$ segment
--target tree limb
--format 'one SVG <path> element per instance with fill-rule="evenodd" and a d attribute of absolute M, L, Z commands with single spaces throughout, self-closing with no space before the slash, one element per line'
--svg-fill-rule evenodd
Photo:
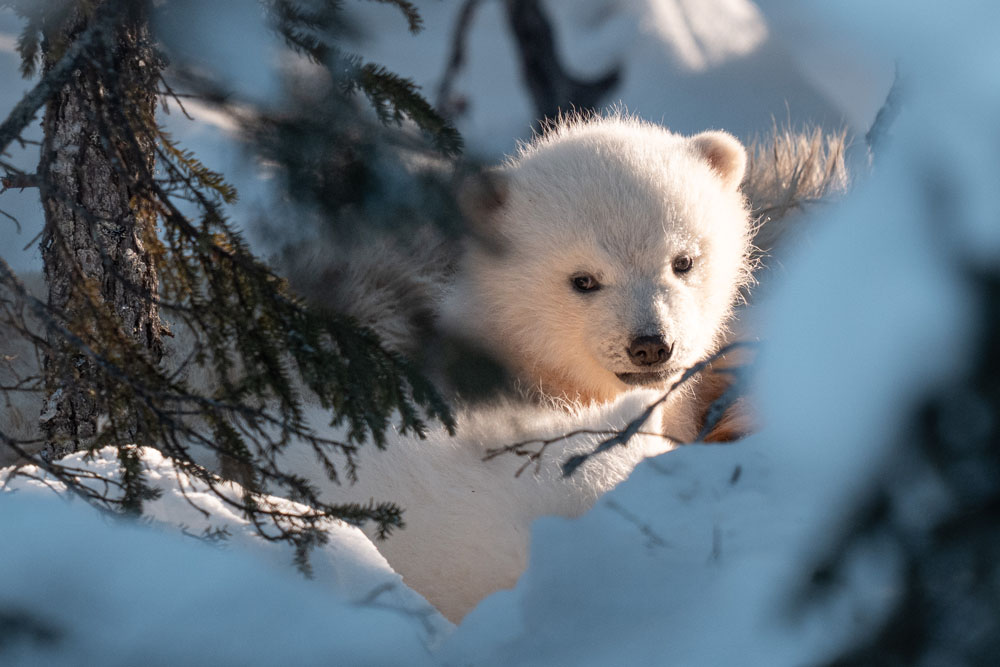
<path fill-rule="evenodd" d="M 0 185 L 2 185 L 2 189 L 0 193 L 8 189 L 21 189 L 38 187 L 39 183 L 36 174 L 10 174 L 0 178 Z"/>

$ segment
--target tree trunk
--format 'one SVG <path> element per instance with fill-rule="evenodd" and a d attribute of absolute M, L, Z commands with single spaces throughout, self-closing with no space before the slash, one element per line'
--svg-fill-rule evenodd
<path fill-rule="evenodd" d="M 161 327 L 156 299 L 158 280 L 150 249 L 155 246 L 155 214 L 148 197 L 136 184 L 139 175 L 152 173 L 155 159 L 154 144 L 148 134 L 132 130 L 155 115 L 155 86 L 161 68 L 139 2 L 112 8 L 106 0 L 89 12 L 77 6 L 68 18 L 47 31 L 43 45 L 46 71 L 56 62 L 61 51 L 93 21 L 109 21 L 105 37 L 71 79 L 46 105 L 38 180 L 46 219 L 41 248 L 50 306 L 59 313 L 67 327 L 85 341 L 95 341 L 108 335 L 131 341 L 156 364 L 162 355 Z M 51 459 L 88 446 L 96 435 L 101 414 L 102 376 L 95 363 L 50 331 L 50 348 L 45 360 L 46 399 L 40 422 L 47 441 L 44 455 Z M 135 441 L 137 426 L 126 417 L 123 431 Z"/>

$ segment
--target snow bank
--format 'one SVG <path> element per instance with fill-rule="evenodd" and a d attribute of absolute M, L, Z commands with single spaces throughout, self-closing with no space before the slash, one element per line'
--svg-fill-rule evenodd
<path fill-rule="evenodd" d="M 163 494 L 145 505 L 146 526 L 106 520 L 83 502 L 54 501 L 62 486 L 30 466 L 11 477 L 12 469 L 0 471 L 7 493 L 0 494 L 0 570 L 6 574 L 0 597 L 0 614 L 22 616 L 50 631 L 54 641 L 10 640 L 0 646 L 4 664 L 202 664 L 220 661 L 226 664 L 376 664 L 430 662 L 428 647 L 440 642 L 452 626 L 404 584 L 360 530 L 332 520 L 329 526 L 330 542 L 312 551 L 313 580 L 309 582 L 291 569 L 292 551 L 287 545 L 263 541 L 246 521 L 206 489 L 204 483 L 186 476 L 154 450 L 143 449 L 142 456 L 151 485 Z M 113 448 L 107 448 L 88 461 L 79 453 L 62 461 L 113 480 L 119 471 Z M 213 546 L 169 534 L 179 529 L 194 536 L 223 532 L 228 535 Z M 227 484 L 225 494 L 235 499 L 241 491 L 237 485 Z M 288 510 L 305 509 L 285 501 Z"/>

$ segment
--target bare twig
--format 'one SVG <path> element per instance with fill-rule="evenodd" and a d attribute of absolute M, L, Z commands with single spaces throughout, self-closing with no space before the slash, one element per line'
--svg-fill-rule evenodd
<path fill-rule="evenodd" d="M 569 476 L 588 459 L 617 445 L 624 445 L 636 435 L 644 435 L 663 438 L 681 444 L 681 439 L 658 430 L 641 430 L 656 408 L 664 403 L 676 390 L 714 362 L 737 349 L 757 346 L 753 341 L 738 341 L 726 345 L 717 352 L 689 368 L 655 401 L 644 408 L 641 414 L 631 421 L 622 429 L 578 429 L 548 438 L 533 438 L 487 450 L 483 460 L 488 461 L 504 454 L 512 454 L 526 458 L 525 462 L 514 474 L 518 476 L 532 463 L 540 466 L 542 456 L 550 445 L 581 435 L 607 436 L 592 451 L 570 457 L 562 464 L 564 476 Z M 732 402 L 741 387 L 730 387 L 710 408 L 706 423 L 697 439 L 701 439 L 717 424 L 725 410 Z M 720 410 L 717 417 L 712 409 Z"/>
<path fill-rule="evenodd" d="M 36 174 L 8 174 L 0 179 L 0 185 L 2 185 L 2 189 L 0 193 L 8 189 L 15 189 L 36 188 L 40 185 Z"/>
<path fill-rule="evenodd" d="M 14 216 L 6 211 L 0 209 L 0 215 L 4 216 L 13 222 L 15 226 L 18 233 L 21 233 L 22 227 L 18 219 Z"/>
<path fill-rule="evenodd" d="M 581 465 L 594 456 L 619 445 L 626 445 L 631 438 L 640 433 L 640 429 L 648 420 L 656 408 L 661 405 L 681 386 L 706 368 L 714 361 L 737 349 L 752 347 L 757 344 L 747 341 L 738 341 L 727 345 L 712 355 L 688 369 L 684 373 L 662 396 L 645 408 L 639 416 L 633 420 L 623 429 L 600 443 L 590 452 L 569 457 L 562 465 L 563 476 L 569 476 Z"/>
<path fill-rule="evenodd" d="M 526 457 L 526 462 L 515 472 L 515 477 L 519 477 L 533 461 L 536 465 L 536 472 L 540 465 L 543 454 L 550 445 L 581 435 L 613 436 L 619 433 L 619 431 L 608 429 L 597 430 L 593 429 L 578 429 L 549 438 L 540 438 L 528 439 L 500 447 L 487 449 L 483 461 L 489 461 L 501 455 L 509 453 L 522 457 Z M 637 435 L 647 435 L 677 441 L 677 439 L 663 433 L 646 431 L 638 431 Z M 529 449 L 533 445 L 538 445 L 537 449 Z"/>

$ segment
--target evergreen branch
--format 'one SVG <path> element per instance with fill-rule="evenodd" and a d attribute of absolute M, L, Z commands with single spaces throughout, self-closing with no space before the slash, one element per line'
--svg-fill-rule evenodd
<path fill-rule="evenodd" d="M 26 24 L 19 37 L 17 50 L 22 60 L 20 68 L 20 72 L 23 78 L 29 78 L 34 74 L 41 59 L 40 47 L 41 21 L 41 14 L 27 17 Z"/>
<path fill-rule="evenodd" d="M 340 2 L 324 2 L 321 10 L 308 11 L 286 0 L 274 0 L 270 6 L 276 29 L 291 48 L 316 63 L 328 67 L 341 83 L 343 94 L 350 94 L 358 90 L 364 92 L 382 123 L 401 123 L 404 117 L 408 118 L 429 135 L 437 148 L 447 155 L 456 155 L 462 152 L 463 142 L 459 132 L 433 108 L 419 93 L 419 87 L 410 80 L 390 72 L 383 67 L 372 63 L 364 63 L 360 56 L 345 54 L 329 42 L 329 38 L 342 24 L 335 19 L 340 10 Z M 421 20 L 415 6 L 406 0 L 374 0 L 399 7 L 407 18 L 411 31 L 415 32 L 421 28 Z"/>
<path fill-rule="evenodd" d="M 155 134 L 164 148 L 168 156 L 173 158 L 187 172 L 189 176 L 199 184 L 217 193 L 225 203 L 230 204 L 235 203 L 238 197 L 235 187 L 228 183 L 223 175 L 210 169 L 198 160 L 192 151 L 186 149 L 182 149 L 162 127 L 156 126 Z"/>
<path fill-rule="evenodd" d="M 65 10 L 37 0 L 1 0 L 0 7 L 10 8 L 26 22 L 18 38 L 17 51 L 21 57 L 20 72 L 23 78 L 29 78 L 36 72 L 42 58 L 41 53 L 42 46 L 41 39 L 42 31 L 47 19 L 58 21 L 63 17 L 57 14 L 65 14 Z"/>
<path fill-rule="evenodd" d="M 152 411 L 155 422 L 175 433 L 180 433 L 214 450 L 220 451 L 217 443 L 179 422 L 169 413 L 157 407 L 158 403 L 176 400 L 193 401 L 201 406 L 200 412 L 212 414 L 219 411 L 243 415 L 249 419 L 264 418 L 272 425 L 281 427 L 285 422 L 258 410 L 237 404 L 224 404 L 194 395 L 184 395 L 171 398 L 146 385 L 95 350 L 83 340 L 61 325 L 57 318 L 53 317 L 45 304 L 30 296 L 4 260 L 0 257 L 0 282 L 13 288 L 17 297 L 28 306 L 46 327 L 55 328 L 78 350 L 90 358 L 109 375 L 130 388 L 135 398 Z M 64 465 L 33 458 L 11 437 L 0 432 L 0 440 L 20 456 L 33 460 L 67 485 L 70 490 L 83 496 L 92 504 L 104 506 L 111 502 L 122 511 L 136 512 L 142 498 L 149 498 L 149 491 L 143 486 L 141 470 L 134 467 L 122 483 L 123 497 L 115 501 L 79 485 Z M 385 506 L 375 506 L 368 515 L 354 506 L 344 510 L 345 516 L 341 518 L 338 507 L 320 502 L 315 491 L 304 482 L 279 472 L 272 457 L 268 457 L 268 466 L 260 469 L 273 480 L 291 489 L 291 497 L 318 509 L 318 517 L 329 516 L 357 522 L 370 518 L 379 522 L 379 532 L 386 532 L 399 523 L 397 514 L 387 510 Z M 191 457 L 174 440 L 174 446 L 168 447 L 164 453 L 174 459 L 176 464 L 181 465 Z M 301 520 L 299 515 L 256 508 L 259 512 L 271 516 L 272 520 Z M 315 445 L 334 444 L 338 442 L 302 433 L 296 434 Z M 220 496 L 220 492 L 211 484 L 213 492 L 225 502 L 242 511 L 248 511 L 255 508 L 245 503 L 239 504 Z M 127 454 L 123 465 L 135 465 L 137 460 L 130 463 Z M 198 472 L 197 468 L 185 468 L 190 472 Z"/>
<path fill-rule="evenodd" d="M 107 40 L 115 18 L 111 12 L 105 11 L 98 15 L 72 43 L 58 61 L 47 71 L 33 88 L 21 98 L 0 126 L 0 154 L 5 152 L 12 141 L 19 137 L 26 126 L 32 122 L 37 111 L 57 92 L 68 82 L 88 52 L 94 45 Z"/>
<path fill-rule="evenodd" d="M 340 17 L 342 12 L 342 3 L 337 0 L 318 0 L 320 7 L 311 9 L 304 8 L 299 4 L 286 0 L 272 0 L 269 4 L 265 5 L 272 17 L 275 29 L 280 33 L 290 47 L 301 54 L 305 55 L 318 64 L 324 64 L 329 53 L 329 48 L 325 40 L 317 35 L 332 35 L 345 31 L 346 27 Z"/>
<path fill-rule="evenodd" d="M 419 93 L 419 87 L 410 80 L 388 71 L 384 67 L 371 63 L 363 63 L 359 56 L 343 56 L 346 73 L 342 82 L 342 89 L 348 94 L 360 89 L 365 94 L 382 122 L 400 124 L 405 116 L 429 134 L 436 147 L 444 153 L 451 156 L 460 154 L 464 143 L 458 131 L 433 108 Z"/>
<path fill-rule="evenodd" d="M 71 430 L 73 444 L 92 450 L 107 442 L 116 445 L 121 469 L 121 495 L 90 494 L 89 501 L 110 503 L 116 511 L 138 512 L 151 493 L 138 450 L 122 444 L 124 433 L 138 434 L 142 443 L 156 446 L 200 480 L 211 476 L 190 463 L 190 447 L 197 443 L 252 467 L 253 489 L 275 484 L 323 513 L 353 521 L 376 520 L 380 534 L 402 524 L 398 508 L 388 504 L 337 508 L 323 503 L 309 482 L 281 472 L 276 455 L 295 439 L 308 444 L 331 479 L 337 477 L 332 456 L 344 456 L 347 477 L 354 478 L 356 449 L 364 441 L 385 445 L 385 430 L 397 419 L 401 431 L 424 435 L 424 418 L 438 418 L 452 432 L 455 424 L 443 399 L 407 360 L 383 348 L 377 336 L 348 319 L 314 313 L 285 291 L 284 282 L 251 254 L 220 205 L 236 196 L 228 184 L 156 127 L 147 94 L 155 91 L 118 60 L 130 37 L 108 19 L 128 4 L 113 0 L 84 7 L 59 42 L 40 43 L 47 64 L 55 62 L 0 128 L 0 153 L 16 140 L 48 98 L 78 84 L 87 102 L 81 116 L 93 129 L 94 147 L 108 155 L 115 186 L 128 193 L 128 208 L 163 223 L 162 237 L 151 232 L 126 242 L 146 245 L 163 292 L 127 275 L 107 247 L 97 246 L 106 282 L 153 305 L 174 308 L 198 336 L 189 358 L 213 373 L 219 385 L 214 393 L 188 387 L 177 373 L 168 374 L 117 319 L 102 281 L 88 274 L 71 247 L 73 233 L 54 228 L 45 240 L 69 278 L 73 301 L 53 307 L 29 296 L 5 263 L 0 265 L 0 285 L 12 289 L 22 319 L 25 311 L 40 322 L 48 338 L 25 334 L 29 326 L 15 327 L 66 372 L 62 381 L 72 382 L 76 362 L 87 362 L 86 388 L 92 389 L 96 434 L 91 441 Z M 238 505 L 262 532 L 293 543 L 302 568 L 308 548 L 323 538 L 315 529 L 314 517 L 283 513 L 249 493 Z M 368 68 L 365 87 L 381 100 L 380 117 L 398 122 L 409 116 L 425 129 L 434 127 L 433 112 L 411 83 Z M 320 58 L 336 51 L 323 40 L 338 27 L 339 2 L 314 3 L 312 10 L 281 1 L 286 10 L 289 40 Z M 100 232 L 116 222 L 87 209 L 68 186 L 44 183 L 41 191 L 47 203 L 57 203 L 89 228 Z M 303 384 L 334 412 L 334 423 L 347 426 L 343 440 L 318 436 L 303 419 Z M 201 212 L 189 220 L 172 197 L 187 196 Z M 153 150 L 158 152 L 167 178 L 153 178 Z M 4 436 L 3 441 L 26 457 L 22 442 Z M 67 487 L 79 491 L 80 480 L 65 476 Z M 102 30 L 113 27 L 116 40 L 102 38 Z M 23 52 L 38 53 L 28 40 Z M 8 301 L 0 293 L 0 305 L 8 311 Z"/>
<path fill-rule="evenodd" d="M 407 0 L 369 0 L 369 1 L 393 5 L 400 9 L 407 19 L 409 31 L 414 34 L 419 33 L 423 28 L 423 20 L 418 11 L 415 5 Z"/>

